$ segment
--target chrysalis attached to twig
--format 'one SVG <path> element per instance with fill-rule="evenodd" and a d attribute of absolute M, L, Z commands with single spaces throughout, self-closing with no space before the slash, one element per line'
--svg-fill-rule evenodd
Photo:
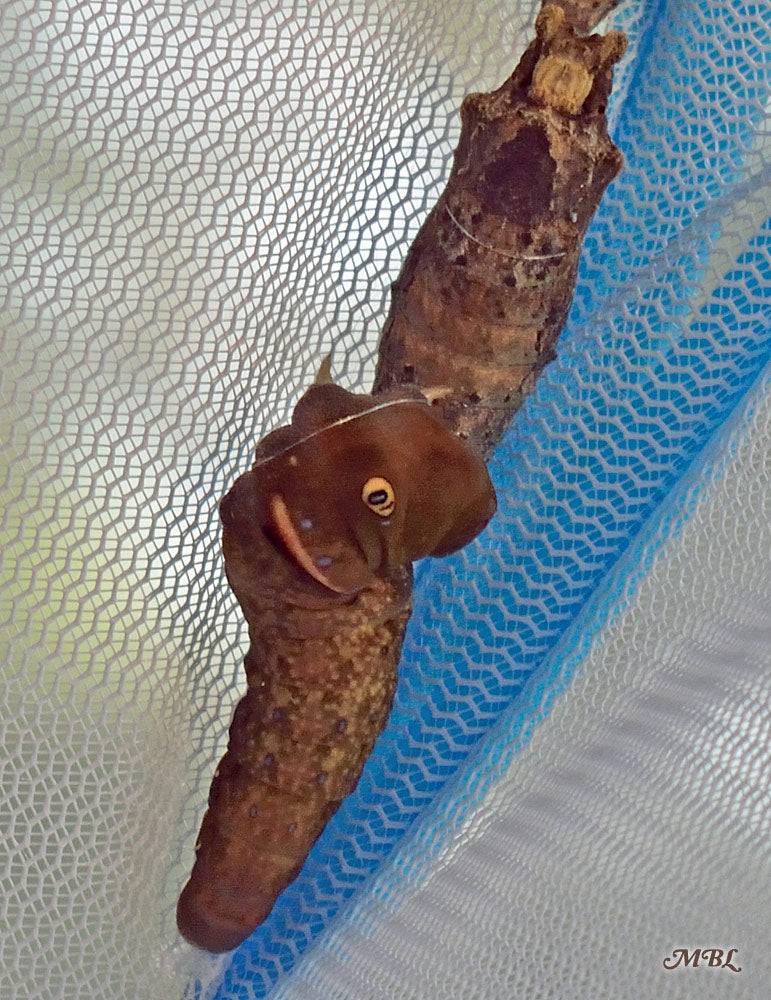
<path fill-rule="evenodd" d="M 462 105 L 462 131 L 448 185 L 416 238 L 393 292 L 392 308 L 381 342 L 375 392 L 404 383 L 416 384 L 435 404 L 447 424 L 487 458 L 544 366 L 554 357 L 554 347 L 570 307 L 584 234 L 606 188 L 622 166 L 622 155 L 606 135 L 605 108 L 612 81 L 612 68 L 625 50 L 625 37 L 617 32 L 583 38 L 576 36 L 561 7 L 548 4 L 537 17 L 536 36 L 509 80 L 494 93 L 469 95 Z"/>
<path fill-rule="evenodd" d="M 375 740 L 387 721 L 395 689 L 402 638 L 411 607 L 412 561 L 428 555 L 445 555 L 462 547 L 482 529 L 495 511 L 495 496 L 484 464 L 442 425 L 420 394 L 353 395 L 325 380 L 321 378 L 298 402 L 291 425 L 274 431 L 259 445 L 254 467 L 238 479 L 220 505 L 227 576 L 248 620 L 251 645 L 245 661 L 249 689 L 234 713 L 228 750 L 215 775 L 197 845 L 195 867 L 178 903 L 178 928 L 193 943 L 212 952 L 232 949 L 267 917 L 278 895 L 298 873 L 312 845 L 343 798 L 353 790 Z"/>

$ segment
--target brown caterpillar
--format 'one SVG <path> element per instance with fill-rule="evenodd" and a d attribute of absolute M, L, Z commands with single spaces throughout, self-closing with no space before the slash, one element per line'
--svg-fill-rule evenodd
<path fill-rule="evenodd" d="M 250 648 L 245 660 L 248 688 L 234 715 L 227 752 L 216 770 L 198 841 L 192 874 L 180 897 L 177 912 L 179 930 L 191 943 L 213 952 L 233 949 L 268 916 L 280 892 L 296 877 L 310 849 L 343 798 L 352 791 L 389 714 L 397 680 L 397 666 L 406 622 L 411 609 L 412 561 L 428 555 L 446 555 L 462 547 L 480 532 L 495 511 L 495 495 L 484 464 L 435 417 L 422 395 L 403 391 L 355 395 L 329 383 L 313 385 L 297 403 L 291 424 L 273 431 L 259 444 L 253 469 L 239 477 L 220 505 L 226 572 L 249 624 Z"/>

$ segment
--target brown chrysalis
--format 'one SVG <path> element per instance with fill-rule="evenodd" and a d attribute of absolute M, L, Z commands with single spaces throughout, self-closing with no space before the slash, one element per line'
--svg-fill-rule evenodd
<path fill-rule="evenodd" d="M 625 37 L 618 32 L 580 37 L 565 10 L 583 27 L 612 5 L 611 0 L 564 0 L 561 6 L 545 4 L 536 21 L 536 35 L 511 77 L 495 92 L 467 95 L 461 108 L 462 130 L 448 184 L 414 241 L 393 291 L 392 306 L 381 341 L 375 392 L 406 383 L 415 384 L 433 401 L 447 426 L 470 443 L 481 456 L 488 457 L 545 365 L 555 356 L 555 345 L 570 308 L 584 235 L 608 184 L 620 171 L 624 157 L 608 137 L 605 109 L 613 78 L 613 67 L 625 50 Z"/>
<path fill-rule="evenodd" d="M 259 444 L 253 469 L 239 477 L 220 505 L 226 572 L 249 625 L 250 647 L 245 660 L 248 688 L 234 715 L 227 752 L 216 770 L 198 841 L 194 868 L 178 902 L 178 927 L 187 940 L 211 952 L 235 948 L 267 917 L 279 893 L 295 878 L 314 842 L 344 797 L 354 789 L 365 762 L 388 717 L 396 685 L 399 654 L 411 605 L 412 561 L 425 556 L 450 554 L 477 536 L 495 511 L 495 495 L 484 464 L 434 416 L 422 395 L 403 391 L 358 396 L 330 383 L 313 385 L 298 402 L 290 425 L 275 430 Z"/>

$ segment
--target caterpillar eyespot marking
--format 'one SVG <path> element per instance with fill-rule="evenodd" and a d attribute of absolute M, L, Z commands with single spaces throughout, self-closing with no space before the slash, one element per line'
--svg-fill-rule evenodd
<path fill-rule="evenodd" d="M 379 476 L 375 476 L 368 479 L 362 488 L 361 497 L 366 506 L 382 517 L 388 517 L 393 513 L 396 503 L 394 488 L 388 480 Z"/>

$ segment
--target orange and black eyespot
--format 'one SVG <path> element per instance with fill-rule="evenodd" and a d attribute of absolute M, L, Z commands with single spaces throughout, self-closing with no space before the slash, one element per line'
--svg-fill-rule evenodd
<path fill-rule="evenodd" d="M 381 477 L 376 476 L 368 479 L 362 489 L 361 498 L 367 507 L 383 518 L 390 516 L 395 507 L 395 495 L 393 487 L 389 481 Z"/>

